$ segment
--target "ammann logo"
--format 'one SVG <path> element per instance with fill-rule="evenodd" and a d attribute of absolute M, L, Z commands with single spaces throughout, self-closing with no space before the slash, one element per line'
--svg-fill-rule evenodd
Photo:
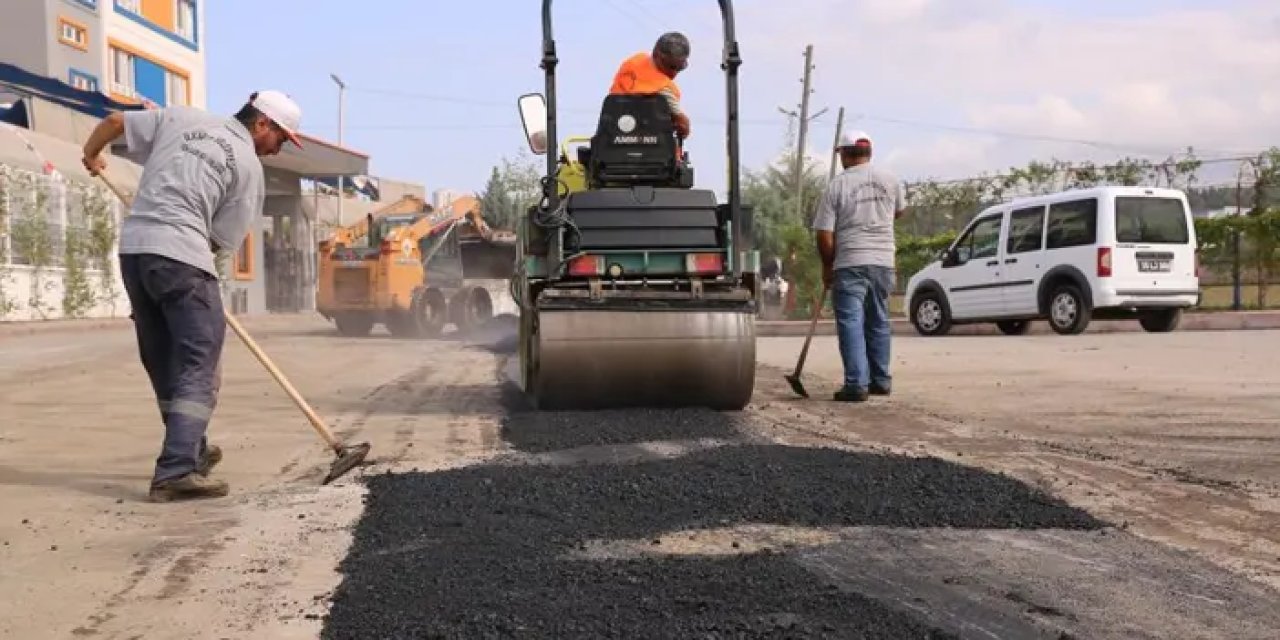
<path fill-rule="evenodd" d="M 659 145 L 659 137 L 655 135 L 635 136 L 637 135 L 620 135 L 615 137 L 614 144 L 624 144 Z"/>

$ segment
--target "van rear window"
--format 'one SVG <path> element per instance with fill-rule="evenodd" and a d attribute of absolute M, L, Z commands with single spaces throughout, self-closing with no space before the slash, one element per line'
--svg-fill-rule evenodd
<path fill-rule="evenodd" d="M 1175 198 L 1160 198 L 1124 196 L 1116 198 L 1115 214 L 1116 234 L 1116 241 L 1120 243 L 1165 244 L 1185 244 L 1189 242 L 1188 220 L 1182 201 Z"/>
<path fill-rule="evenodd" d="M 1046 248 L 1053 249 L 1090 245 L 1096 242 L 1098 201 L 1095 197 L 1054 203 L 1050 205 L 1046 230 Z"/>

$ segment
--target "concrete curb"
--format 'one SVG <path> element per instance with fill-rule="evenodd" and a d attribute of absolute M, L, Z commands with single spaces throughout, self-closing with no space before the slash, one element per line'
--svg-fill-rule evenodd
<path fill-rule="evenodd" d="M 1187 313 L 1182 320 L 1177 331 L 1216 331 L 1280 329 L 1280 310 L 1263 311 Z M 65 332 L 131 328 L 131 321 L 127 318 L 0 322 L 0 339 L 40 334 L 55 334 Z M 761 337 L 804 337 L 810 325 L 809 321 L 763 320 L 757 322 L 757 334 Z M 297 313 L 273 313 L 236 316 L 247 325 L 259 325 L 260 330 L 270 331 L 275 328 L 274 324 L 289 326 L 294 318 L 315 315 L 311 312 Z M 1092 321 L 1085 333 L 1134 333 L 1143 331 L 1137 321 Z M 949 335 L 1002 335 L 993 323 L 954 326 Z M 893 335 L 919 336 L 906 317 L 892 318 Z M 835 334 L 834 320 L 819 320 L 814 335 L 831 336 Z M 1054 333 L 1044 321 L 1036 321 L 1029 332 L 1033 335 L 1053 335 Z"/>
<path fill-rule="evenodd" d="M 0 322 L 0 337 L 16 337 L 40 334 L 52 334 L 79 331 L 89 331 L 124 328 L 130 325 L 131 321 L 126 318 L 102 318 L 69 320 L 63 319 L 39 321 L 18 321 Z"/>
<path fill-rule="evenodd" d="M 1184 314 L 1177 331 L 1219 331 L 1280 329 L 1280 311 L 1262 311 L 1232 312 L 1201 312 Z M 802 337 L 806 335 L 810 325 L 809 321 L 758 321 L 757 334 L 762 337 Z M 1137 320 L 1105 321 L 1092 321 L 1085 332 L 1091 334 L 1144 332 Z M 948 335 L 1002 335 L 993 323 L 954 326 Z M 896 317 L 891 320 L 893 335 L 919 336 L 911 322 L 903 317 Z M 835 335 L 834 320 L 819 320 L 815 329 L 815 335 L 828 336 Z M 1029 335 L 1056 335 L 1044 320 L 1032 323 Z"/>
<path fill-rule="evenodd" d="M 86 331 L 132 329 L 132 322 L 128 317 L 118 318 L 62 319 L 39 321 L 0 321 L 0 338 L 13 338 L 34 335 L 56 334 L 69 332 Z M 272 320 L 287 322 L 292 318 L 296 318 L 306 314 L 255 314 L 251 315 L 237 315 L 236 318 L 246 325 L 257 324 Z M 228 327 L 228 338 L 234 337 Z"/>

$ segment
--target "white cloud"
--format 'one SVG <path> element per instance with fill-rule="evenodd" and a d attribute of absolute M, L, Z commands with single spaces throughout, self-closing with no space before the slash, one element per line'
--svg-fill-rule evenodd
<path fill-rule="evenodd" d="M 860 16 L 880 25 L 886 25 L 914 19 L 918 19 L 928 11 L 932 2 L 931 0 L 859 0 L 857 3 Z"/>
<path fill-rule="evenodd" d="M 1205 156 L 1251 151 L 1280 142 L 1280 2 L 1269 0 L 1229 0 L 1196 8 L 1151 4 L 1148 13 L 1099 2 L 1082 3 L 1069 10 L 1054 11 L 1005 0 L 946 1 L 928 0 L 794 0 L 790 2 L 750 4 L 738 10 L 744 57 L 763 61 L 772 84 L 790 93 L 795 53 L 809 42 L 816 48 L 815 101 L 875 116 L 945 124 L 1024 136 L 983 136 L 868 119 L 860 124 L 882 141 L 883 159 L 905 174 L 968 175 L 1047 158 L 1109 160 L 1123 155 L 1164 154 L 1193 145 Z M 1101 142 L 1094 146 L 1027 138 L 1035 137 Z"/>

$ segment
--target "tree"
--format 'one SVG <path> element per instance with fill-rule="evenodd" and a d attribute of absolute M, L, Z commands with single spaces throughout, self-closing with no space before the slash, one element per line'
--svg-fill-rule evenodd
<path fill-rule="evenodd" d="M 814 299 L 820 292 L 820 265 L 810 224 L 818 202 L 827 184 L 825 173 L 812 159 L 807 158 L 801 178 L 804 183 L 800 210 L 805 213 L 799 218 L 796 214 L 795 153 L 783 153 L 771 164 L 759 171 L 743 170 L 742 202 L 751 207 L 753 217 L 752 240 L 754 248 L 760 252 L 761 258 L 766 260 L 777 255 L 783 261 L 783 277 L 788 280 L 796 293 L 796 303 L 799 309 L 810 308 Z"/>
<path fill-rule="evenodd" d="M 529 207 L 537 203 L 541 196 L 540 178 L 543 174 L 536 157 L 522 147 L 514 159 L 502 157 L 501 164 L 492 168 L 491 175 L 480 197 L 482 214 L 487 223 L 494 229 L 513 230 Z"/>
<path fill-rule="evenodd" d="M 1267 151 L 1247 161 L 1255 176 L 1253 192 L 1252 207 L 1248 212 L 1242 231 L 1250 246 L 1258 285 L 1257 303 L 1259 308 L 1266 308 L 1267 302 L 1268 283 L 1280 268 L 1280 198 L 1277 193 L 1280 189 L 1280 148 L 1273 147 Z"/>
<path fill-rule="evenodd" d="M 1144 180 L 1148 179 L 1151 173 L 1151 165 L 1150 161 L 1125 157 L 1114 164 L 1103 167 L 1103 183 L 1112 185 L 1135 186 L 1142 184 Z"/>
<path fill-rule="evenodd" d="M 482 215 L 487 223 L 492 227 L 509 229 L 516 219 L 512 215 L 515 210 L 512 196 L 506 189 L 506 179 L 497 166 L 493 166 L 489 179 L 480 197 Z"/>

